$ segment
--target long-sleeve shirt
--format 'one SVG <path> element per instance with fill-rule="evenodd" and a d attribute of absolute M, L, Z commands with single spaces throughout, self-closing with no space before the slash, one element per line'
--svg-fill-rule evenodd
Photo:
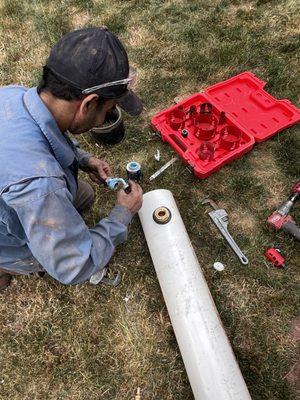
<path fill-rule="evenodd" d="M 18 86 L 0 87 L 0 268 L 22 273 L 29 273 L 44 269 L 55 279 L 65 284 L 73 284 L 86 281 L 108 263 L 117 245 L 127 239 L 127 227 L 132 217 L 128 209 L 120 205 L 115 206 L 108 215 L 91 229 L 88 228 L 73 205 L 77 190 L 77 167 L 86 162 L 88 154 L 75 146 L 65 133 L 60 131 L 54 118 L 39 96 L 35 88 L 28 89 Z"/>

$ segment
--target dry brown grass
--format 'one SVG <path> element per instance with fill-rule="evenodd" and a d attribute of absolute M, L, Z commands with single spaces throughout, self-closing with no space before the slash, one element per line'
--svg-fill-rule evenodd
<path fill-rule="evenodd" d="M 122 175 L 127 162 L 134 159 L 142 163 L 145 179 L 143 185 L 144 191 L 162 187 L 171 190 L 174 194 L 196 252 L 249 389 L 254 400 L 294 400 L 296 395 L 294 378 L 298 360 L 297 338 L 288 334 L 299 309 L 299 246 L 283 234 L 269 233 L 265 226 L 265 220 L 272 210 L 287 197 L 291 185 L 299 173 L 299 129 L 289 129 L 268 142 L 257 145 L 252 152 L 203 181 L 195 180 L 179 162 L 151 184 L 146 179 L 173 155 L 166 145 L 154 139 L 149 127 L 149 120 L 154 113 L 170 105 L 175 97 L 184 96 L 247 69 L 270 81 L 269 90 L 278 97 L 287 97 L 296 102 L 299 96 L 296 79 L 298 73 L 297 36 L 299 32 L 296 1 L 265 2 L 261 1 L 145 1 L 68 0 L 63 2 L 1 0 L 0 84 L 21 83 L 28 85 L 35 84 L 51 44 L 66 30 L 91 25 L 106 25 L 117 33 L 125 43 L 132 63 L 141 71 L 137 88 L 144 98 L 146 112 L 137 120 L 126 117 L 127 139 L 120 145 L 113 148 L 95 147 L 88 136 L 81 138 L 82 146 L 100 157 L 106 157 L 117 175 Z M 140 225 L 136 219 L 131 226 L 128 242 L 119 247 L 111 263 L 123 271 L 123 284 L 115 290 L 85 284 L 71 287 L 62 286 L 49 278 L 16 277 L 10 288 L 0 296 L 0 399 L 25 400 L 39 399 L 84 400 L 132 400 L 137 387 L 142 387 L 142 400 L 190 400 L 192 396 L 184 368 Z M 228 211 L 230 218 L 230 230 L 251 261 L 248 269 L 242 268 L 212 224 L 200 200 L 209 195 Z M 108 190 L 96 188 L 97 201 L 92 212 L 86 216 L 87 224 L 92 225 L 108 213 L 115 199 Z M 286 254 L 289 271 L 277 271 L 267 264 L 262 255 L 265 248 L 274 243 L 281 244 Z M 225 264 L 225 271 L 220 275 L 210 267 L 217 259 Z M 152 158 L 158 147 L 161 151 L 162 159 L 160 164 Z M 293 215 L 300 217 L 296 209 Z"/>
<path fill-rule="evenodd" d="M 255 150 L 255 155 L 251 158 L 250 163 L 252 172 L 254 179 L 258 180 L 263 186 L 265 188 L 266 194 L 268 197 L 268 204 L 271 209 L 276 208 L 281 201 L 286 197 L 286 179 L 285 175 L 278 164 L 270 146 L 266 147 L 262 146 L 262 148 L 256 151 Z"/>

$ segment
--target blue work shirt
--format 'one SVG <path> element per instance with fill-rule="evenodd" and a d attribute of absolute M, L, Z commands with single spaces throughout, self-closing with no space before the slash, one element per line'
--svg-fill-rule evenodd
<path fill-rule="evenodd" d="M 86 162 L 89 155 L 76 147 L 66 134 L 60 131 L 54 118 L 38 94 L 36 88 L 29 89 L 19 86 L 0 87 L 0 269 L 3 269 L 26 274 L 44 269 L 55 279 L 65 284 L 73 284 L 86 281 L 96 272 L 104 268 L 110 259 L 117 245 L 127 239 L 127 227 L 133 217 L 128 209 L 120 205 L 116 205 L 106 218 L 102 219 L 95 227 L 89 229 L 73 205 L 77 190 L 77 167 Z"/>

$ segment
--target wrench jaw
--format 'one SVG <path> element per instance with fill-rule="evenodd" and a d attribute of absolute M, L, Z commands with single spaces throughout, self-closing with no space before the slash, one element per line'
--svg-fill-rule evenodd
<path fill-rule="evenodd" d="M 226 213 L 225 210 L 221 210 L 219 211 L 223 211 L 225 212 L 224 215 L 219 218 L 220 221 L 225 227 L 227 229 L 229 221 L 228 215 Z"/>
<path fill-rule="evenodd" d="M 217 209 L 219 210 L 209 212 L 208 214 L 213 222 L 222 234 L 225 239 L 226 239 L 226 234 L 228 231 L 227 226 L 228 228 L 228 224 L 229 218 L 228 220 L 228 215 L 224 209 Z"/>
<path fill-rule="evenodd" d="M 218 211 L 219 209 L 219 208 L 215 202 L 209 198 L 204 198 L 201 202 L 201 204 L 209 204 L 214 210 Z"/>
<path fill-rule="evenodd" d="M 225 209 L 218 209 L 213 211 L 212 211 L 208 213 L 212 220 L 218 220 L 223 226 L 224 224 L 227 229 L 229 218 L 228 220 L 228 215 Z"/>

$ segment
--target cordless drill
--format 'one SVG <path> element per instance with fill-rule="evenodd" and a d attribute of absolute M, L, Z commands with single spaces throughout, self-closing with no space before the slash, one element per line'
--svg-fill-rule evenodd
<path fill-rule="evenodd" d="M 289 214 L 296 201 L 300 199 L 300 180 L 292 187 L 291 194 L 288 200 L 284 203 L 268 218 L 267 223 L 269 227 L 275 230 L 279 230 L 282 229 L 286 232 L 293 236 L 296 240 L 300 241 L 300 227 L 298 227 L 293 219 Z"/>

